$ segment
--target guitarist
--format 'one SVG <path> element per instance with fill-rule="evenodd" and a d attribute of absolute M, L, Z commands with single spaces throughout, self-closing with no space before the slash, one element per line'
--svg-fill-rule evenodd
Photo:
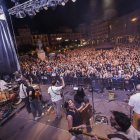
<path fill-rule="evenodd" d="M 66 103 L 65 101 L 65 106 L 67 114 L 66 112 L 66 116 L 68 124 L 68 128 L 69 130 L 74 129 L 83 129 L 87 127 L 85 126 L 87 125 L 83 124 L 81 114 L 76 108 L 74 103 L 70 98 Z M 70 139 L 73 140 L 84 140 L 83 135 L 81 134 L 73 134 L 72 138 Z"/>
<path fill-rule="evenodd" d="M 130 133 L 136 137 L 138 137 L 140 140 L 140 85 L 139 83 L 136 87 L 137 91 L 137 93 L 131 96 L 129 100 L 129 103 L 128 103 L 131 108 L 130 114 L 133 114 L 132 124 L 130 128 Z"/>
<path fill-rule="evenodd" d="M 77 129 L 81 129 L 85 128 L 85 126 L 82 122 L 82 118 L 80 112 L 78 112 L 73 101 L 70 99 L 66 102 L 65 103 L 66 113 L 67 111 L 66 116 L 68 124 L 68 128 L 69 130 L 73 128 L 74 130 L 74 128 Z M 78 140 L 83 140 L 83 135 L 81 134 L 77 135 L 73 135 L 71 139 L 72 140 L 76 140 L 80 139 Z"/>
<path fill-rule="evenodd" d="M 86 96 L 83 88 L 79 88 L 77 91 L 77 92 L 74 96 L 74 102 L 77 109 L 78 110 L 79 110 L 82 116 L 82 119 L 84 123 L 85 123 L 87 127 L 86 126 L 87 132 L 91 132 L 92 131 L 92 127 L 90 126 L 92 126 L 91 121 L 92 119 L 91 118 L 93 114 L 92 110 L 92 106 L 90 105 L 88 97 Z"/>

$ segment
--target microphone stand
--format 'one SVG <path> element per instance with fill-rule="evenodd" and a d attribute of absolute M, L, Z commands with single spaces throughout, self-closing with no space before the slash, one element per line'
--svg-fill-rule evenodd
<path fill-rule="evenodd" d="M 94 97 L 94 90 L 92 86 L 92 108 L 93 118 L 96 111 L 95 110 Z"/>
<path fill-rule="evenodd" d="M 100 117 L 100 121 L 98 122 L 103 123 L 105 120 L 106 124 L 108 124 L 108 120 L 106 116 L 102 115 L 98 115 L 96 114 L 101 114 L 101 112 L 97 113 L 95 109 L 95 100 L 93 99 L 95 99 L 94 95 L 95 89 L 94 91 L 94 87 L 92 84 L 92 108 L 93 118 L 94 122 L 99 121 L 95 119 L 99 119 Z"/>

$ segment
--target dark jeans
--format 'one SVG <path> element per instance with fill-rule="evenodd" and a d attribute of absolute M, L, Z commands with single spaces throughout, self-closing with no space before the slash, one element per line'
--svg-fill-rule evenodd
<path fill-rule="evenodd" d="M 26 109 L 28 113 L 31 113 L 31 109 L 30 104 L 28 97 L 24 98 L 22 100 L 25 104 Z"/>
<path fill-rule="evenodd" d="M 32 112 L 34 118 L 37 117 L 37 112 L 39 117 L 40 117 L 42 113 L 42 109 L 40 101 L 37 99 L 32 99 L 34 100 L 30 101 L 31 112 Z"/>

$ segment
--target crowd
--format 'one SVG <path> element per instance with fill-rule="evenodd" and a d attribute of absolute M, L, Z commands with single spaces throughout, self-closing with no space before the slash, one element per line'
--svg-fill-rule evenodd
<path fill-rule="evenodd" d="M 84 84 L 93 84 L 93 80 L 98 81 L 102 88 L 118 88 L 117 82 L 123 85 L 123 89 L 128 90 L 136 89 L 135 88 L 136 85 L 140 84 L 140 58 L 139 56 L 140 50 L 139 46 L 133 45 L 121 45 L 119 46 L 115 46 L 114 49 L 106 50 L 97 50 L 93 47 L 76 48 L 76 49 L 67 51 L 63 54 L 59 55 L 52 59 L 47 58 L 44 62 L 36 58 L 25 56 L 20 58 L 20 61 L 22 76 L 19 82 L 19 95 L 20 99 L 19 102 L 24 101 L 28 113 L 32 113 L 34 120 L 37 120 L 43 116 L 44 116 L 42 97 L 40 87 L 34 87 L 34 83 L 47 83 L 51 84 L 47 92 L 51 98 L 52 106 L 54 109 L 56 115 L 55 120 L 61 120 L 62 115 L 61 106 L 65 107 L 66 118 L 68 123 L 68 130 L 76 131 L 72 129 L 80 129 L 87 128 L 87 132 L 92 132 L 92 121 L 93 111 L 88 98 L 84 92 L 83 88 L 78 88 L 77 92 L 74 96 L 73 100 L 69 99 L 62 105 L 63 99 L 61 95 L 61 91 L 65 86 L 65 84 L 79 84 L 82 80 Z M 132 126 L 130 120 L 125 114 L 116 111 L 112 111 L 112 115 L 110 121 L 112 126 L 116 129 L 116 133 L 108 135 L 108 138 L 112 140 L 118 139 L 127 140 L 138 140 L 140 136 L 139 131 L 139 102 L 140 94 L 139 96 L 140 86 L 137 86 L 138 93 L 131 96 L 128 104 L 132 107 L 133 117 Z M 83 135 L 79 134 L 74 134 L 70 140 L 84 139 Z M 82 114 L 82 109 L 89 107 L 86 113 Z M 98 140 L 97 136 L 93 134 L 92 138 Z M 15 73 L 15 77 L 18 81 L 18 76 L 21 76 Z M 60 81 L 60 78 L 62 83 L 56 83 Z M 59 79 L 57 82 L 57 78 Z M 4 86 L 7 84 L 2 85 Z"/>
<path fill-rule="evenodd" d="M 97 50 L 96 51 L 94 47 L 90 47 L 78 48 L 73 50 L 69 50 L 67 51 L 62 55 L 60 55 L 54 59 L 49 60 L 49 58 L 44 61 L 42 61 L 38 59 L 26 56 L 27 57 L 22 57 L 20 61 L 22 70 L 22 74 L 29 80 L 37 83 L 41 82 L 46 83 L 51 83 L 51 79 L 56 76 L 58 76 L 62 73 L 63 73 L 66 84 L 76 84 L 83 81 L 84 84 L 88 84 L 94 79 L 100 79 L 103 86 L 107 88 L 119 88 L 117 87 L 121 85 L 125 85 L 122 88 L 126 90 L 130 90 L 134 88 L 139 82 L 140 84 L 140 55 L 139 57 L 140 50 L 139 46 L 133 45 L 121 45 L 119 46 L 115 46 L 114 49 L 108 50 Z M 74 80 L 76 79 L 81 79 L 79 80 Z"/>

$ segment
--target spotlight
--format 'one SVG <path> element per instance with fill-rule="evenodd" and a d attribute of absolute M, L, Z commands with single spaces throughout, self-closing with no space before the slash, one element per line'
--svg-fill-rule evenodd
<path fill-rule="evenodd" d="M 60 5 L 65 6 L 66 4 L 69 0 L 29 0 L 22 3 L 19 3 L 20 0 L 10 0 L 15 3 L 15 6 L 11 7 L 13 8 L 8 9 L 9 14 L 12 15 L 16 15 L 16 17 L 22 18 L 26 16 L 25 14 L 28 14 L 30 16 L 34 16 L 37 14 L 35 13 L 41 12 L 39 11 L 43 9 L 47 10 L 50 6 L 54 11 L 58 5 Z M 76 2 L 76 0 L 72 0 L 72 2 Z M 21 12 L 16 12 L 19 11 Z"/>
<path fill-rule="evenodd" d="M 55 0 L 52 1 L 48 4 L 52 7 L 56 7 L 58 3 L 58 1 L 53 1 Z"/>
<path fill-rule="evenodd" d="M 40 5 L 39 1 L 37 1 L 33 4 L 32 9 L 36 10 L 34 11 L 38 13 L 39 12 L 41 8 L 40 9 Z"/>
<path fill-rule="evenodd" d="M 27 14 L 32 17 L 36 15 L 36 12 L 34 10 L 30 9 L 31 10 L 27 11 Z"/>
<path fill-rule="evenodd" d="M 65 2 L 62 2 L 61 5 L 64 6 L 65 6 Z"/>
<path fill-rule="evenodd" d="M 35 10 L 36 14 L 37 12 L 38 14 L 40 9 L 36 8 Z"/>
<path fill-rule="evenodd" d="M 23 18 L 27 15 L 23 12 L 25 11 L 20 11 L 16 13 L 16 17 L 19 18 Z"/>
<path fill-rule="evenodd" d="M 42 8 L 44 8 L 44 10 L 48 10 L 48 7 L 46 6 Z"/>

